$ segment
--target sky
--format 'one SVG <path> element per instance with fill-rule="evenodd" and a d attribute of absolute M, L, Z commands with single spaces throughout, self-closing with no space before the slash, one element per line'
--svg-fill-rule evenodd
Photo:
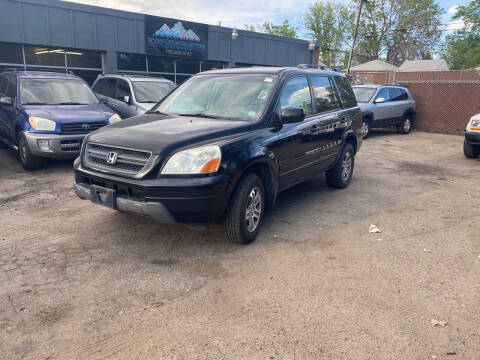
<path fill-rule="evenodd" d="M 75 2 L 129 11 L 174 18 L 216 25 L 220 21 L 222 26 L 243 28 L 245 24 L 261 24 L 267 21 L 275 23 L 280 23 L 287 18 L 291 24 L 301 27 L 303 16 L 311 0 L 101 0 L 69 0 Z M 455 12 L 456 6 L 465 5 L 469 0 L 437 0 L 445 10 L 445 14 L 442 19 L 448 30 L 452 30 L 461 26 L 461 22 L 452 23 L 451 17 Z M 308 39 L 308 34 L 300 30 L 300 37 Z"/>

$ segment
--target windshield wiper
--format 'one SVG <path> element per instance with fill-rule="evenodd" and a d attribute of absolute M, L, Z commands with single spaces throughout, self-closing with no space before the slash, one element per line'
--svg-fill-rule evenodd
<path fill-rule="evenodd" d="M 155 110 L 156 111 L 148 111 L 145 113 L 153 113 L 163 115 L 170 115 L 170 114 L 163 112 Z"/>
<path fill-rule="evenodd" d="M 52 105 L 52 104 L 41 102 L 30 102 L 26 103 L 22 103 L 22 105 Z"/>
<path fill-rule="evenodd" d="M 177 114 L 178 116 L 193 117 L 205 118 L 218 119 L 228 119 L 230 118 L 218 116 L 201 113 L 196 113 L 194 114 Z"/>

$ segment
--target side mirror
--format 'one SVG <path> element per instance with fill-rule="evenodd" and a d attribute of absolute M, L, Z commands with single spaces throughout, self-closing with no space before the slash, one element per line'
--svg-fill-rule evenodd
<path fill-rule="evenodd" d="M 386 102 L 386 99 L 382 97 L 379 97 L 375 99 L 374 103 L 382 103 Z"/>
<path fill-rule="evenodd" d="M 280 119 L 282 124 L 302 122 L 305 118 L 305 111 L 303 108 L 299 107 L 289 107 L 281 110 L 281 115 Z"/>
<path fill-rule="evenodd" d="M 0 97 L 0 104 L 5 105 L 13 105 L 13 99 L 10 97 L 6 96 L 4 97 Z"/>
<path fill-rule="evenodd" d="M 130 96 L 126 95 L 123 97 L 123 101 L 128 104 L 130 104 Z"/>

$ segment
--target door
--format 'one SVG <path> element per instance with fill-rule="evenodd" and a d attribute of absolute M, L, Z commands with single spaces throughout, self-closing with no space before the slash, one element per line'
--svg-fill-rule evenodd
<path fill-rule="evenodd" d="M 121 116 L 119 117 L 126 118 L 131 117 L 136 115 L 135 107 L 131 105 L 132 100 L 132 95 L 129 83 L 123 79 L 118 79 L 116 88 L 115 103 L 114 107 L 116 112 Z"/>
<path fill-rule="evenodd" d="M 105 103 L 108 106 L 113 110 L 116 111 L 116 101 L 115 99 L 117 78 L 101 78 L 94 84 L 93 89 L 97 95 L 101 102 Z"/>
<path fill-rule="evenodd" d="M 315 149 L 319 147 L 320 143 L 318 135 L 319 120 L 313 114 L 313 105 L 309 81 L 306 76 L 299 76 L 288 79 L 282 91 L 280 99 L 280 110 L 289 107 L 301 107 L 305 109 L 306 117 L 303 122 L 290 124 L 283 124 L 279 132 L 278 149 L 280 182 L 278 187 L 282 190 L 306 179 L 312 174 L 312 167 L 317 159 L 318 154 L 315 154 Z"/>
<path fill-rule="evenodd" d="M 16 76 L 9 74 L 0 76 L 0 92 L 2 96 L 10 97 L 12 100 L 12 104 L 0 104 L 0 136 L 1 136 L 15 143 L 16 143 L 15 134 L 15 125 L 17 114 L 16 98 L 17 92 L 16 85 Z"/>
<path fill-rule="evenodd" d="M 391 101 L 392 109 L 394 109 L 394 116 L 391 121 L 390 125 L 399 125 L 402 121 L 403 114 L 407 110 L 409 106 L 407 93 L 403 89 L 399 88 L 391 88 L 391 95 L 392 97 Z"/>
<path fill-rule="evenodd" d="M 374 102 L 374 114 L 373 127 L 380 127 L 389 126 L 391 122 L 391 118 L 395 116 L 390 99 L 391 101 L 391 95 L 390 88 L 381 88 L 375 97 Z"/>

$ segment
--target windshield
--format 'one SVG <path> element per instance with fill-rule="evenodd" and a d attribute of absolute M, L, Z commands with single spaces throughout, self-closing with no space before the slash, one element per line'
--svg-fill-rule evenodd
<path fill-rule="evenodd" d="M 81 105 L 94 104 L 98 103 L 98 100 L 86 83 L 80 80 L 52 79 L 22 79 L 20 85 L 20 99 L 22 104 L 27 105 Z"/>
<path fill-rule="evenodd" d="M 172 82 L 148 81 L 133 81 L 132 83 L 135 96 L 137 102 L 144 103 L 156 103 L 163 99 L 175 86 Z"/>
<path fill-rule="evenodd" d="M 353 90 L 357 100 L 357 102 L 362 103 L 368 103 L 375 93 L 376 92 L 376 88 L 361 87 L 353 87 Z"/>
<path fill-rule="evenodd" d="M 188 80 L 163 101 L 152 109 L 151 112 L 159 112 L 186 116 L 190 115 L 249 121 L 253 122 L 258 120 L 262 114 L 266 106 L 273 88 L 277 80 L 277 76 L 261 74 L 213 74 L 209 75 L 198 75 Z"/>

